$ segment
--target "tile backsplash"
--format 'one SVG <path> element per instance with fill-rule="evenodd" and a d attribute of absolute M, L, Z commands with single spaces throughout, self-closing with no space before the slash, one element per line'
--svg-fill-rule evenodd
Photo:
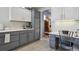
<path fill-rule="evenodd" d="M 27 24 L 24 22 L 7 22 L 3 25 L 5 25 L 5 28 L 14 29 L 22 29 L 24 24 L 25 25 Z"/>
<path fill-rule="evenodd" d="M 52 31 L 65 30 L 69 30 L 73 31 L 79 29 L 79 21 L 73 20 L 71 21 L 57 21 L 53 23 L 52 24 Z"/>

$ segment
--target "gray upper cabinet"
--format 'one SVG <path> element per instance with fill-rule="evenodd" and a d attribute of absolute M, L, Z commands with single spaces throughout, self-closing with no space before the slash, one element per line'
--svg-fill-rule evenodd
<path fill-rule="evenodd" d="M 78 20 L 79 18 L 79 7 L 54 7 L 52 8 L 51 9 L 51 14 L 52 12 L 51 16 L 52 14 L 52 19 L 55 20 L 73 20 L 71 19 Z"/>
<path fill-rule="evenodd" d="M 63 19 L 64 15 L 63 14 L 63 8 L 61 7 L 55 7 L 51 8 L 52 19 L 55 20 L 59 20 Z"/>
<path fill-rule="evenodd" d="M 64 9 L 64 18 L 65 20 L 69 20 L 74 19 L 74 15 L 75 11 L 73 10 L 76 8 L 72 7 L 64 7 L 63 11 Z"/>
<path fill-rule="evenodd" d="M 79 18 L 79 7 L 64 7 L 64 15 L 65 15 L 64 19 L 69 20 L 73 20 L 71 19 L 78 20 Z"/>
<path fill-rule="evenodd" d="M 35 11 L 34 16 L 34 30 L 35 38 L 36 40 L 40 39 L 40 12 L 39 11 Z"/>
<path fill-rule="evenodd" d="M 79 19 L 79 7 L 74 7 L 74 19 L 77 20 Z"/>
<path fill-rule="evenodd" d="M 40 12 L 34 9 L 32 9 L 32 28 L 34 28 L 34 40 L 39 40 L 40 38 Z"/>

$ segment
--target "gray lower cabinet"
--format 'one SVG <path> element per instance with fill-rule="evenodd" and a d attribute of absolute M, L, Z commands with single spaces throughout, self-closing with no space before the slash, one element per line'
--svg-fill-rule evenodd
<path fill-rule="evenodd" d="M 12 33 L 9 32 L 7 33 L 0 33 L 0 51 L 5 51 L 13 49 L 19 46 L 19 33 L 17 32 L 10 32 Z M 10 42 L 9 43 L 5 43 L 5 34 L 10 34 Z"/>
<path fill-rule="evenodd" d="M 3 45 L 4 43 L 5 37 L 5 33 L 0 33 L 0 45 Z"/>
<path fill-rule="evenodd" d="M 52 35 L 54 34 L 50 35 L 49 40 L 49 44 L 51 48 L 55 48 L 55 39 L 56 35 Z"/>
<path fill-rule="evenodd" d="M 34 38 L 34 30 L 26 30 L 24 31 L 18 31 L 5 33 L 0 33 L 0 51 L 7 51 L 15 48 L 20 46 L 31 42 L 37 40 L 35 39 Z M 10 42 L 9 43 L 5 43 L 5 34 L 9 34 L 8 33 L 10 34 Z"/>
<path fill-rule="evenodd" d="M 28 30 L 27 35 L 28 33 L 28 42 L 36 41 L 34 39 L 34 30 Z"/>
<path fill-rule="evenodd" d="M 28 36 L 26 35 L 28 35 L 27 31 L 21 31 L 20 34 L 20 45 L 22 45 L 28 43 Z"/>
<path fill-rule="evenodd" d="M 73 39 L 75 40 L 74 43 L 74 44 L 79 45 L 79 38 L 75 38 L 77 39 Z"/>
<path fill-rule="evenodd" d="M 37 32 L 35 32 L 35 40 L 39 40 L 40 38 L 39 33 Z"/>
<path fill-rule="evenodd" d="M 0 51 L 7 51 L 15 48 L 19 46 L 19 41 L 15 41 L 15 42 L 8 43 L 0 46 Z"/>
<path fill-rule="evenodd" d="M 11 32 L 10 35 L 10 40 L 11 42 L 18 41 L 19 41 L 19 32 Z"/>
<path fill-rule="evenodd" d="M 73 49 L 75 51 L 79 51 L 79 38 L 74 39 L 74 40 L 73 44 L 74 42 Z"/>

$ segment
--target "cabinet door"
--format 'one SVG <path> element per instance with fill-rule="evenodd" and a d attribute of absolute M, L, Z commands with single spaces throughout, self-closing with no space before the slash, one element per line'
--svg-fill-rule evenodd
<path fill-rule="evenodd" d="M 0 33 L 0 45 L 3 45 L 4 43 L 5 38 L 5 34 L 4 33 Z"/>
<path fill-rule="evenodd" d="M 34 16 L 34 28 L 35 40 L 41 39 L 40 38 L 40 12 L 39 11 L 35 11 Z"/>
<path fill-rule="evenodd" d="M 19 40 L 19 32 L 11 32 L 10 35 L 10 40 L 11 42 Z"/>
<path fill-rule="evenodd" d="M 0 46 L 0 51 L 7 51 L 15 48 L 19 46 L 19 41 L 15 41 L 17 42 L 13 42 L 3 45 Z"/>
<path fill-rule="evenodd" d="M 64 10 L 63 8 L 65 16 L 64 19 L 66 20 L 70 20 L 74 19 L 74 7 L 64 7 Z"/>
<path fill-rule="evenodd" d="M 63 8 L 61 7 L 55 7 L 51 8 L 51 11 L 52 19 L 56 21 L 56 20 L 60 20 L 63 19 L 64 15 L 63 17 Z"/>
<path fill-rule="evenodd" d="M 49 44 L 51 48 L 55 48 L 55 35 L 50 35 L 49 38 Z"/>
<path fill-rule="evenodd" d="M 24 21 L 31 21 L 31 11 L 20 7 L 12 7 L 11 10 L 11 20 Z"/>
<path fill-rule="evenodd" d="M 31 10 L 24 9 L 23 11 L 24 15 L 23 16 L 25 21 L 31 21 Z"/>
<path fill-rule="evenodd" d="M 73 19 L 78 20 L 79 18 L 79 7 L 74 7 L 74 15 L 73 13 L 74 17 Z"/>
<path fill-rule="evenodd" d="M 75 44 L 79 45 L 79 39 L 77 39 L 79 38 L 75 39 L 74 44 Z"/>
<path fill-rule="evenodd" d="M 20 31 L 20 45 L 22 45 L 28 43 L 28 40 L 26 32 L 27 33 L 26 31 L 22 31 L 21 33 Z"/>
<path fill-rule="evenodd" d="M 11 13 L 11 20 L 21 20 L 23 16 L 23 13 L 21 8 L 17 7 L 13 7 L 10 9 Z"/>
<path fill-rule="evenodd" d="M 28 41 L 30 42 L 34 41 L 34 30 L 29 30 L 28 33 Z"/>

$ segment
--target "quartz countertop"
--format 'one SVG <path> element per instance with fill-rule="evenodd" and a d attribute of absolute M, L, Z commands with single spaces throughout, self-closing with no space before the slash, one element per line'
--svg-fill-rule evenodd
<path fill-rule="evenodd" d="M 48 34 L 52 35 L 51 34 L 59 35 L 59 33 L 57 32 L 51 32 Z"/>
<path fill-rule="evenodd" d="M 4 30 L 0 30 L 0 33 L 10 32 L 19 31 L 31 30 L 34 30 L 34 28 L 29 28 L 25 29 L 10 29 Z"/>
<path fill-rule="evenodd" d="M 51 32 L 49 33 L 50 35 L 54 34 L 55 35 L 59 35 L 59 33 L 57 32 Z M 64 34 L 60 36 L 65 36 L 69 37 L 71 36 L 65 35 Z M 71 38 L 79 39 L 79 37 L 73 37 Z"/>

